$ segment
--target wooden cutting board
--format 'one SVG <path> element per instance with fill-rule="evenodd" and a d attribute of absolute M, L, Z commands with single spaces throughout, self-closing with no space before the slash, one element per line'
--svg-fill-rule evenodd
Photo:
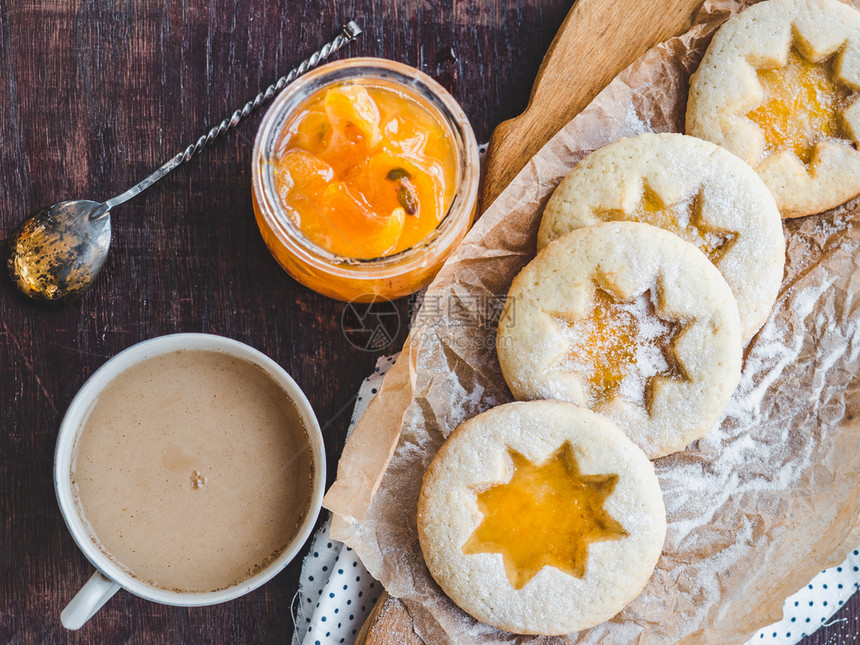
<path fill-rule="evenodd" d="M 578 0 L 574 4 L 550 46 L 538 72 L 526 110 L 519 116 L 502 123 L 496 128 L 491 138 L 481 198 L 481 213 L 488 207 L 529 160 L 559 129 L 585 108 L 610 81 L 652 46 L 687 30 L 703 0 Z"/>
<path fill-rule="evenodd" d="M 526 110 L 519 116 L 502 123 L 495 129 L 490 142 L 480 205 L 481 213 L 489 206 L 534 154 L 563 126 L 591 102 L 594 97 L 619 73 L 655 44 L 687 30 L 703 0 L 577 0 L 562 24 L 539 69 Z M 424 645 L 412 628 L 412 620 L 403 603 L 383 593 L 357 637 L 356 645 Z"/>

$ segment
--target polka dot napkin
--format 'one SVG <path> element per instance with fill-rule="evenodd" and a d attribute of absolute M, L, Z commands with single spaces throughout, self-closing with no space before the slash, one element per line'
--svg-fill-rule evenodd
<path fill-rule="evenodd" d="M 351 645 L 383 589 L 380 584 L 369 574 L 352 549 L 329 537 L 330 519 L 325 522 L 312 539 L 309 552 L 303 563 L 299 590 L 294 600 L 293 612 L 295 624 L 292 645 Z M 823 571 L 806 586 L 784 602 L 782 620 L 759 631 L 745 645 L 793 645 L 825 624 L 860 586 L 860 549 L 852 552 L 842 565 Z M 364 381 L 359 391 L 350 426 L 350 432 L 376 392 L 396 356 L 380 358 L 374 373 Z"/>
<path fill-rule="evenodd" d="M 769 645 L 793 645 L 825 624 L 848 600 L 854 592 L 860 588 L 860 549 L 855 549 L 841 565 L 822 571 L 805 587 L 787 599 L 783 605 L 783 617 L 781 621 L 762 629 L 748 641 L 747 645 L 762 643 Z"/>
<path fill-rule="evenodd" d="M 382 586 L 370 576 L 352 549 L 339 542 L 328 537 L 330 518 L 314 536 L 310 552 L 304 561 L 299 592 L 294 602 L 299 604 L 294 608 L 295 626 L 292 645 L 313 645 L 352 644 L 365 619 L 378 599 Z"/>
<path fill-rule="evenodd" d="M 329 645 L 352 644 L 365 619 L 378 599 L 383 588 L 367 571 L 353 550 L 340 542 L 329 538 L 330 516 L 312 538 L 310 550 L 303 563 L 299 590 L 294 600 L 293 616 L 296 623 L 291 645 Z M 350 433 L 371 400 L 376 394 L 384 376 L 396 359 L 397 355 L 379 358 L 374 373 L 363 382 L 359 390 L 348 433 Z"/>

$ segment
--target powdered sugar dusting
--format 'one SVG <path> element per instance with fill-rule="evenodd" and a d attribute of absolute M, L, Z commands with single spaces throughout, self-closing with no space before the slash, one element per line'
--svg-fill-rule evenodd
<path fill-rule="evenodd" d="M 650 381 L 656 375 L 680 377 L 674 364 L 668 361 L 665 353 L 681 326 L 663 319 L 656 314 L 651 292 L 643 293 L 629 301 L 619 301 L 602 290 L 597 290 L 591 312 L 585 316 L 574 316 L 566 311 L 550 313 L 569 344 L 569 351 L 559 364 L 560 369 L 573 372 L 581 376 L 588 392 L 590 408 L 617 395 L 636 405 L 646 407 Z"/>

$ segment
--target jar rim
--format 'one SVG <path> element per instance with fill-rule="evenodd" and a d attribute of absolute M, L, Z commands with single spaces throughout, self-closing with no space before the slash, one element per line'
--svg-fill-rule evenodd
<path fill-rule="evenodd" d="M 455 99 L 436 81 L 419 70 L 399 62 L 381 58 L 359 57 L 328 63 L 305 75 L 285 88 L 267 111 L 259 128 L 253 148 L 252 188 L 263 215 L 280 241 L 304 262 L 355 278 L 357 273 L 372 273 L 374 278 L 381 277 L 379 272 L 399 275 L 420 263 L 424 252 L 445 243 L 457 234 L 457 223 L 464 216 L 470 218 L 477 199 L 479 172 L 478 148 L 474 133 L 467 117 Z M 404 90 L 412 97 L 422 99 L 425 107 L 441 119 L 450 133 L 459 168 L 453 199 L 444 216 L 433 230 L 417 244 L 391 255 L 368 259 L 340 256 L 314 243 L 297 227 L 281 205 L 275 188 L 269 159 L 276 144 L 295 109 L 314 93 L 328 86 L 361 79 L 384 81 Z"/>

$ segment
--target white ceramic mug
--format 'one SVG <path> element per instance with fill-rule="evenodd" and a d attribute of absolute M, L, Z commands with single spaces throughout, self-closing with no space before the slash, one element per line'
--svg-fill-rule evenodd
<path fill-rule="evenodd" d="M 59 506 L 67 526 L 77 544 L 97 570 L 60 615 L 62 623 L 67 629 L 79 629 L 121 588 L 143 598 L 159 603 L 178 606 L 204 606 L 232 600 L 264 584 L 277 574 L 292 560 L 309 536 L 320 511 L 326 475 L 324 447 L 318 422 L 305 395 L 291 377 L 274 361 L 258 351 L 240 342 L 216 335 L 185 333 L 160 337 L 139 343 L 114 356 L 89 378 L 70 404 L 59 429 L 54 462 L 54 482 Z M 121 372 L 150 357 L 180 350 L 214 350 L 245 360 L 262 368 L 292 399 L 305 424 L 310 445 L 308 453 L 314 464 L 314 477 L 309 510 L 297 533 L 278 558 L 256 574 L 236 585 L 217 591 L 199 593 L 168 591 L 148 584 L 131 576 L 106 555 L 93 541 L 76 509 L 71 484 L 72 461 L 76 440 L 88 417 L 98 394 Z"/>

